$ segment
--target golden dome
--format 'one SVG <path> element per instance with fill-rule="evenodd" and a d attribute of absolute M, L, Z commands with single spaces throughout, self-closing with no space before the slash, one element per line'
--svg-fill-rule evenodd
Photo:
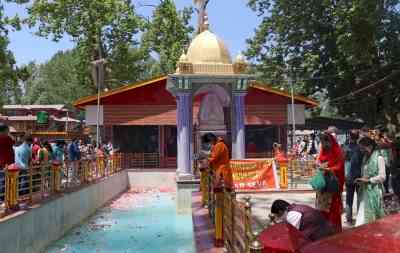
<path fill-rule="evenodd" d="M 190 62 L 195 64 L 198 63 L 212 63 L 231 64 L 232 62 L 230 54 L 223 41 L 219 39 L 216 35 L 208 30 L 205 30 L 194 38 L 190 45 L 187 53 L 187 57 Z"/>

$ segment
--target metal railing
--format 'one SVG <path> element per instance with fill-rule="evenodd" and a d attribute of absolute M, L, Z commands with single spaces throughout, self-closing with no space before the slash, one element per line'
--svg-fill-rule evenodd
<path fill-rule="evenodd" d="M 316 160 L 289 160 L 288 163 L 288 168 L 287 168 L 289 188 L 294 189 L 310 188 L 308 181 L 314 176 L 316 168 L 315 161 Z"/>
<path fill-rule="evenodd" d="M 257 158 L 272 158 L 273 156 L 272 152 L 258 152 L 254 153 L 246 153 L 246 158 L 252 159 Z"/>
<path fill-rule="evenodd" d="M 92 160 L 82 159 L 73 163 L 67 162 L 61 165 L 46 163 L 31 165 L 27 170 L 14 170 L 8 169 L 0 171 L 0 198 L 0 202 L 4 201 L 4 206 L 3 211 L 0 205 L 0 216 L 3 216 L 19 209 L 22 207 L 31 205 L 42 201 L 52 196 L 61 192 L 70 191 L 84 186 L 90 184 L 114 174 L 122 170 L 122 165 L 123 155 L 118 153 L 107 157 L 99 157 Z"/>
<path fill-rule="evenodd" d="M 122 164 L 123 168 L 138 169 L 147 169 L 170 168 L 176 168 L 177 164 L 177 162 L 176 157 L 164 157 L 160 156 L 160 153 L 124 153 L 124 158 Z"/>
<path fill-rule="evenodd" d="M 208 208 L 210 220 L 214 227 L 215 233 L 215 246 L 224 246 L 228 253 L 229 252 L 239 253 L 248 252 L 261 253 L 263 248 L 255 245 L 261 245 L 258 240 L 258 232 L 263 229 L 262 225 L 256 222 L 256 220 L 252 217 L 250 197 L 244 198 L 244 201 L 237 199 L 234 189 L 224 186 L 224 184 L 216 184 L 214 177 L 210 169 L 201 171 L 204 173 L 203 178 L 208 178 L 202 182 L 202 197 L 208 200 L 203 199 L 202 202 Z M 219 244 L 222 241 L 223 245 Z"/>
<path fill-rule="evenodd" d="M 202 184 L 201 189 L 203 198 L 208 198 L 202 200 L 203 204 L 208 208 L 210 220 L 215 229 L 215 243 L 217 244 L 222 239 L 224 246 L 228 252 L 240 253 L 245 252 L 262 252 L 262 246 L 258 238 L 259 232 L 269 226 L 269 224 L 262 224 L 252 216 L 252 209 L 251 198 L 247 197 L 240 199 L 236 198 L 237 194 L 234 189 L 230 186 L 225 187 L 225 185 L 217 184 L 211 170 L 202 170 Z M 281 188 L 291 190 L 306 189 L 310 189 L 308 185 L 308 180 L 314 175 L 315 169 L 315 160 L 306 161 L 300 160 L 290 160 L 285 163 L 277 163 L 279 177 Z M 223 236 L 219 233 L 222 229 Z M 223 196 L 221 199 L 221 188 Z M 256 192 L 249 191 L 248 194 Z"/>

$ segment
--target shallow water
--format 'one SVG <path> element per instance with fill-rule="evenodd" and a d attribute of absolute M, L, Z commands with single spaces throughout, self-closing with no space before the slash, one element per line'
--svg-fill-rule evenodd
<path fill-rule="evenodd" d="M 50 246 L 46 252 L 51 253 L 127 253 L 193 253 L 195 252 L 191 214 L 177 214 L 176 209 L 175 193 L 125 193 L 118 199 L 109 206 L 99 211 L 91 218 L 80 226 L 72 230 L 63 238 Z"/>

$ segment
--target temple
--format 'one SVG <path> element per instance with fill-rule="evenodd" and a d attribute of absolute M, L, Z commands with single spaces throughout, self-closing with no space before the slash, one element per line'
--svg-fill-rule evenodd
<path fill-rule="evenodd" d="M 230 52 L 222 40 L 217 37 L 209 28 L 207 17 L 205 17 L 203 27 L 191 43 L 187 51 L 182 53 L 175 73 L 146 81 L 127 85 L 100 94 L 100 118 L 102 141 L 111 140 L 122 153 L 133 153 L 131 167 L 158 168 L 177 168 L 177 173 L 181 176 L 192 176 L 194 155 L 202 149 L 202 135 L 209 132 L 224 137 L 231 151 L 232 159 L 267 157 L 272 148 L 273 142 L 287 143 L 288 111 L 290 110 L 291 98 L 287 93 L 277 90 L 256 81 L 254 76 L 246 74 L 248 65 L 243 55 L 239 55 L 232 60 Z M 86 111 L 86 125 L 95 125 L 97 120 L 97 94 L 77 100 L 74 105 Z M 314 100 L 300 96 L 294 96 L 296 114 L 304 114 L 304 109 L 318 105 Z"/>

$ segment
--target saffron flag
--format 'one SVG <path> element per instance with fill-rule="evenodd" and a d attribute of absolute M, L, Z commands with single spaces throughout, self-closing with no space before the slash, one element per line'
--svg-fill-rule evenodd
<path fill-rule="evenodd" d="M 232 173 L 234 189 L 239 190 L 256 190 L 275 189 L 279 189 L 279 183 L 277 175 L 276 170 L 275 164 L 273 159 L 245 159 L 241 160 L 230 160 L 230 168 Z"/>

